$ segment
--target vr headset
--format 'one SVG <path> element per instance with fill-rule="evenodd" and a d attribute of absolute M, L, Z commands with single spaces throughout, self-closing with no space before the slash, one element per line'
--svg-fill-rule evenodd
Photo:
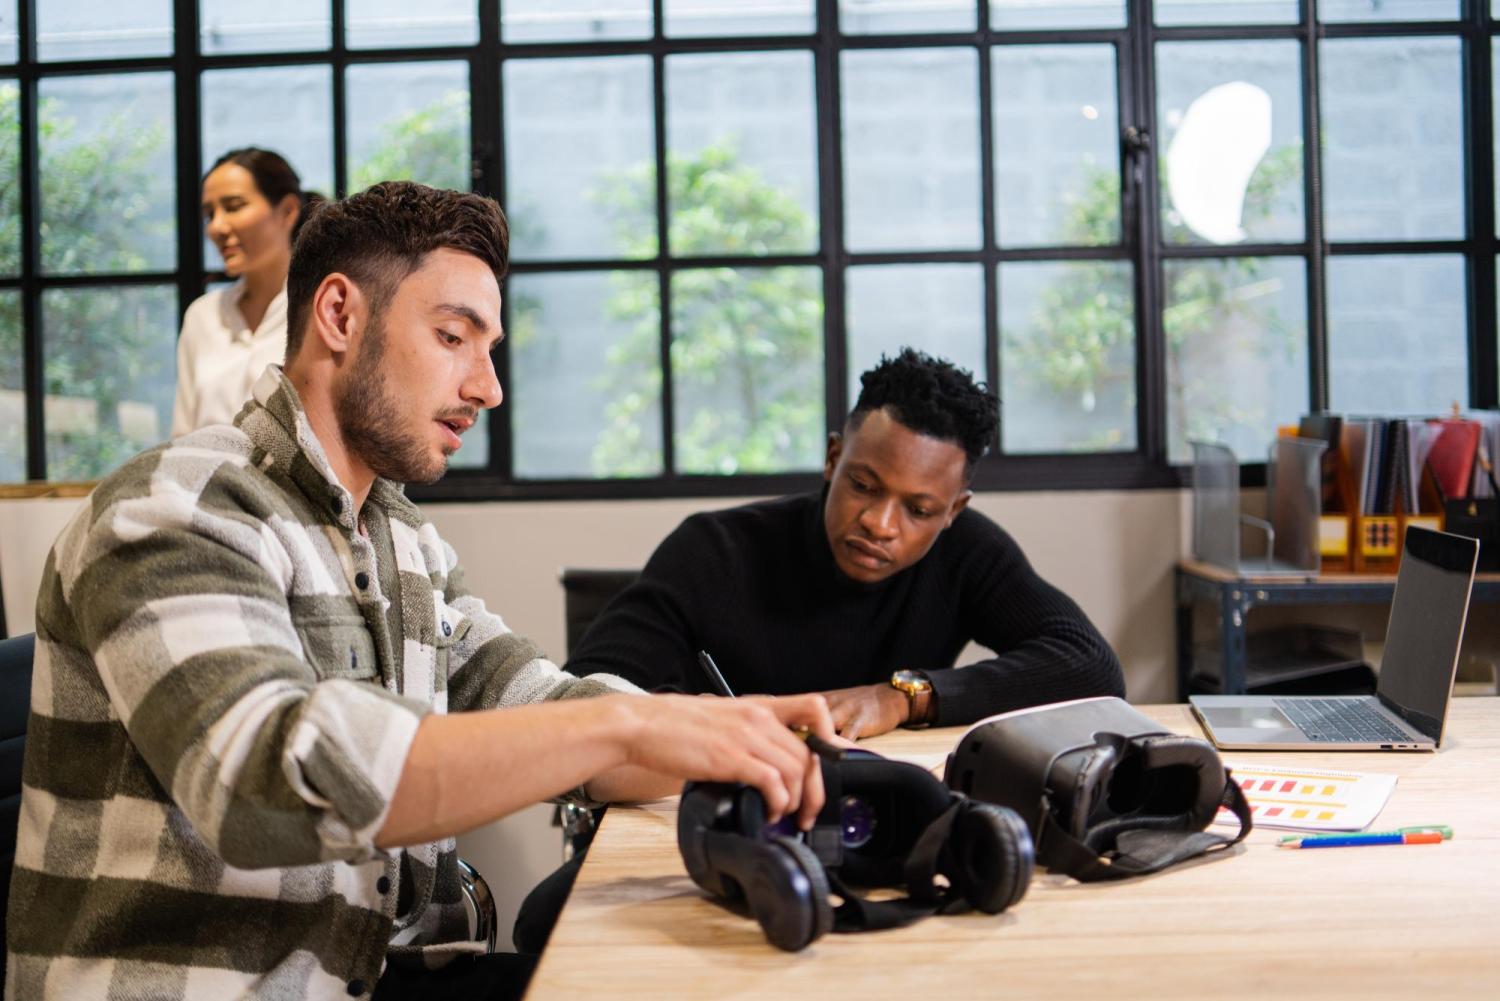
<path fill-rule="evenodd" d="M 948 758 L 944 780 L 950 788 L 979 800 L 1009 807 L 1020 814 L 1037 845 L 1037 858 L 1044 866 L 1084 881 L 1110 880 L 1154 872 L 1198 855 L 1222 850 L 1246 837 L 1252 826 L 1248 803 L 1210 743 L 1171 733 L 1118 698 L 1080 700 L 1004 714 L 974 724 Z M 1221 806 L 1231 809 L 1241 824 L 1233 838 L 1205 832 Z"/>
<path fill-rule="evenodd" d="M 678 846 L 691 879 L 703 889 L 731 905 L 746 903 L 771 943 L 788 951 L 799 951 L 828 931 L 847 932 L 897 927 L 934 913 L 955 913 L 971 907 L 990 915 L 1002 912 L 1023 897 L 1033 872 L 1032 840 L 1025 823 L 1011 809 L 978 802 L 950 790 L 923 768 L 864 751 L 839 749 L 809 737 L 809 744 L 820 755 L 826 802 L 811 831 L 801 836 L 792 817 L 768 825 L 764 800 L 755 788 L 740 784 L 690 783 L 684 789 L 678 813 Z M 870 902 L 853 891 L 853 887 L 905 887 L 908 897 Z M 828 900 L 832 891 L 844 901 L 835 909 Z"/>

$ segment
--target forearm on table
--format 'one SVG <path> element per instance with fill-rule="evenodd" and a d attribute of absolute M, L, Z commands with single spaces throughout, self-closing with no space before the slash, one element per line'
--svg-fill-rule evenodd
<path fill-rule="evenodd" d="M 426 716 L 416 732 L 385 821 L 375 839 L 381 849 L 410 845 L 463 833 L 528 806 L 559 795 L 625 765 L 632 716 L 620 701 L 631 696 L 571 700 L 490 711 Z"/>

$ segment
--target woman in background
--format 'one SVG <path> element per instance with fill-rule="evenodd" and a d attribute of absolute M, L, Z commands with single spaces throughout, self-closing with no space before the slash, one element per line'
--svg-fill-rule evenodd
<path fill-rule="evenodd" d="M 230 423 L 250 396 L 252 385 L 268 364 L 282 362 L 286 343 L 286 282 L 293 239 L 318 195 L 303 192 L 298 175 L 282 156 L 255 146 L 228 151 L 215 162 L 203 179 L 202 202 L 206 232 L 221 254 L 226 274 L 237 281 L 228 287 L 211 291 L 192 302 L 185 314 L 177 352 L 177 384 L 172 427 L 174 437 L 210 424 Z"/>

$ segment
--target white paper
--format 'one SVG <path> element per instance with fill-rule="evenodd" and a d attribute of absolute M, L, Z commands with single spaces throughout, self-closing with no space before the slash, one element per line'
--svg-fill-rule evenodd
<path fill-rule="evenodd" d="M 1272 766 L 1227 762 L 1233 780 L 1239 783 L 1251 808 L 1252 820 L 1257 827 L 1318 831 L 1354 831 L 1366 829 L 1380 813 L 1396 785 L 1397 775 L 1382 773 L 1364 773 L 1341 770 Z M 1213 823 L 1238 825 L 1237 817 L 1222 808 Z"/>

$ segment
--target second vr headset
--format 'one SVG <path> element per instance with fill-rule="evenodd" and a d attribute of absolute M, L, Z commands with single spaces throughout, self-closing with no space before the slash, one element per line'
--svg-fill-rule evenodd
<path fill-rule="evenodd" d="M 1083 881 L 1111 880 L 1153 872 L 1205 853 L 1225 849 L 1243 839 L 1252 827 L 1249 805 L 1213 747 L 1204 741 L 1171 733 L 1118 698 L 1083 699 L 1004 714 L 974 724 L 949 757 L 944 778 L 949 786 L 979 800 L 1011 807 L 1022 815 L 1037 845 L 1037 860 L 1047 867 Z M 1238 818 L 1240 829 L 1233 838 L 1205 831 L 1222 806 Z"/>
<path fill-rule="evenodd" d="M 684 789 L 678 815 L 678 845 L 689 875 L 700 887 L 732 904 L 746 903 L 772 944 L 789 951 L 798 951 L 829 931 L 848 932 L 900 926 L 934 913 L 952 913 L 970 907 L 992 915 L 1004 911 L 1023 897 L 1033 873 L 1032 839 L 1025 822 L 1011 809 L 977 801 L 947 788 L 925 769 L 864 751 L 836 749 L 813 738 L 808 741 L 820 755 L 826 802 L 812 831 L 801 837 L 790 819 L 768 825 L 764 800 L 756 789 L 741 784 L 689 783 Z M 855 887 L 905 887 L 907 898 L 871 901 L 855 893 Z M 834 892 L 844 901 L 835 909 L 828 898 Z"/>

